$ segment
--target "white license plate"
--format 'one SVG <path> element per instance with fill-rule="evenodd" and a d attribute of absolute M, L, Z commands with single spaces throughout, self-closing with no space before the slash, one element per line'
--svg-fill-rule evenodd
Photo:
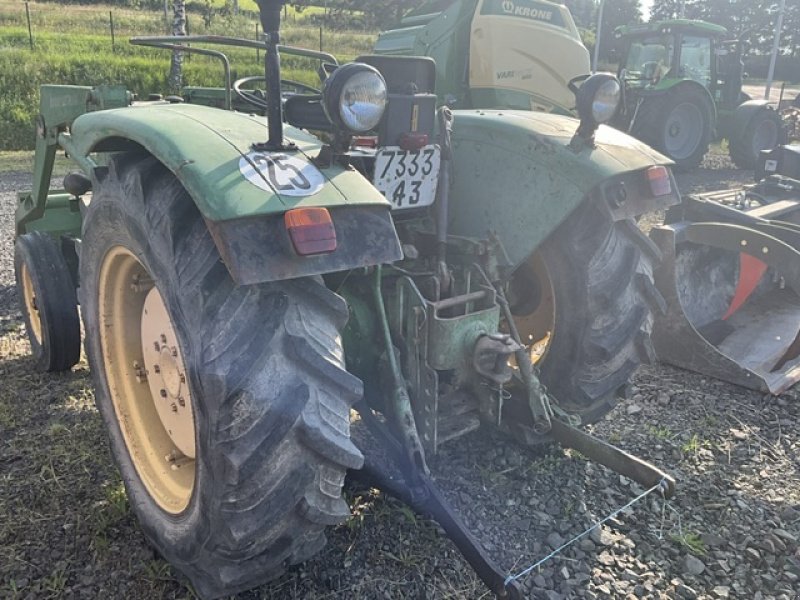
<path fill-rule="evenodd" d="M 404 150 L 399 147 L 388 146 L 378 149 L 375 163 L 374 184 L 392 204 L 394 210 L 412 209 L 428 206 L 434 203 L 440 167 L 440 151 L 437 145 L 429 145 L 415 151 Z"/>

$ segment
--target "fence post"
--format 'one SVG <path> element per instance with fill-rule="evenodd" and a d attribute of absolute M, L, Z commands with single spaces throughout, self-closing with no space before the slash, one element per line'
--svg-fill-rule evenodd
<path fill-rule="evenodd" d="M 322 52 L 323 50 L 323 28 L 324 27 L 320 26 L 319 31 L 319 51 Z"/>
<path fill-rule="evenodd" d="M 115 52 L 115 32 L 113 16 L 113 12 L 109 10 L 110 27 L 112 47 L 112 52 Z"/>
<path fill-rule="evenodd" d="M 30 48 L 32 52 L 34 49 L 34 45 L 32 33 L 31 21 L 29 8 L 29 4 L 26 0 L 25 5 L 27 24 L 29 35 Z"/>

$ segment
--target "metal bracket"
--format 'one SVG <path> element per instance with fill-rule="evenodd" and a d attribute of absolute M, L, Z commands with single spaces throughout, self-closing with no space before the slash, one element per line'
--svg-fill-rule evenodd
<path fill-rule="evenodd" d="M 362 470 L 351 472 L 352 476 L 366 485 L 380 489 L 408 505 L 416 512 L 439 523 L 466 560 L 485 584 L 499 599 L 522 600 L 524 596 L 519 584 L 514 581 L 507 583 L 505 572 L 493 561 L 444 497 L 432 479 L 410 462 L 402 459 L 400 444 L 367 406 L 355 406 L 371 435 L 375 437 L 382 447 L 380 452 L 369 445 L 361 444 L 359 448 L 366 458 Z"/>

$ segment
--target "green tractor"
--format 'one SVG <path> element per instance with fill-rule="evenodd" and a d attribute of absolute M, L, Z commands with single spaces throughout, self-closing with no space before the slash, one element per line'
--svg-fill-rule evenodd
<path fill-rule="evenodd" d="M 368 55 L 345 65 L 326 53 L 280 45 L 281 0 L 259 0 L 265 40 L 196 36 L 133 39 L 134 43 L 217 57 L 225 69 L 225 84 L 218 88 L 188 88 L 179 96 L 139 101 L 122 86 L 43 86 L 37 130 L 33 191 L 20 193 L 16 217 L 16 277 L 36 367 L 44 371 L 68 370 L 80 358 L 79 306 L 97 402 L 129 499 L 147 538 L 193 585 L 200 597 L 215 598 L 253 587 L 313 555 L 325 544 L 325 529 L 350 515 L 342 490 L 347 473 L 398 496 L 440 522 L 489 588 L 502 597 L 521 598 L 517 581 L 492 562 L 440 494 L 429 475 L 428 462 L 440 446 L 484 423 L 527 445 L 555 440 L 669 496 L 675 483 L 663 472 L 579 430 L 605 415 L 624 393 L 636 365 L 651 358 L 652 310 L 664 304 L 652 282 L 657 250 L 634 224 L 635 216 L 679 202 L 667 159 L 622 133 L 601 125 L 616 111 L 622 87 L 613 75 L 597 74 L 577 89 L 577 119 L 533 112 L 437 109 L 435 63 L 429 58 Z M 261 49 L 265 56 L 265 73 L 232 81 L 227 57 L 209 44 Z M 299 89 L 281 78 L 281 59 L 319 64 L 320 89 Z M 64 179 L 64 189 L 49 189 L 54 157 L 60 148 L 80 167 Z M 359 412 L 361 425 L 351 427 L 352 408 Z"/>
<path fill-rule="evenodd" d="M 619 74 L 625 86 L 625 103 L 615 121 L 617 126 L 631 133 L 672 159 L 680 169 L 692 169 L 701 162 L 712 140 L 724 138 L 728 140 L 730 157 L 740 169 L 754 169 L 761 151 L 771 149 L 785 142 L 786 136 L 780 114 L 764 100 L 752 100 L 742 92 L 744 42 L 727 40 L 728 32 L 724 27 L 700 21 L 678 19 L 617 28 L 615 35 L 624 45 Z"/>

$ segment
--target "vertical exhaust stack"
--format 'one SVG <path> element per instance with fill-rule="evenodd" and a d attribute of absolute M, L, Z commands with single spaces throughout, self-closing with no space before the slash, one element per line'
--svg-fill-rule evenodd
<path fill-rule="evenodd" d="M 285 149 L 283 142 L 283 120 L 281 98 L 281 68 L 279 51 L 281 10 L 286 0 L 256 0 L 259 8 L 262 28 L 264 32 L 267 45 L 265 56 L 265 77 L 267 96 L 268 139 L 262 149 L 271 150 L 281 150 Z"/>

